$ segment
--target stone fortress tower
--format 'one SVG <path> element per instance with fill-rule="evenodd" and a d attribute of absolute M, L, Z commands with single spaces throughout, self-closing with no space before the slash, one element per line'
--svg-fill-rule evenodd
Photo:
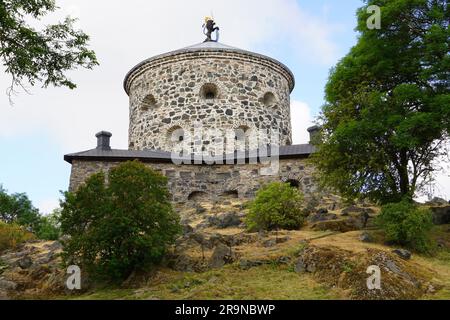
<path fill-rule="evenodd" d="M 128 73 L 124 82 L 124 87 L 130 101 L 129 147 L 132 150 L 155 150 L 172 151 L 172 134 L 175 130 L 190 131 L 195 122 L 200 122 L 204 129 L 239 129 L 243 131 L 262 129 L 279 131 L 281 145 L 292 145 L 290 114 L 290 94 L 294 87 L 294 77 L 290 70 L 281 63 L 271 58 L 211 41 L 203 43 L 157 56 L 141 62 Z M 207 145 L 211 143 L 206 136 L 201 141 Z"/>
<path fill-rule="evenodd" d="M 222 197 L 252 198 L 262 185 L 271 181 L 285 181 L 302 190 L 307 196 L 316 190 L 312 177 L 313 168 L 306 160 L 315 149 L 311 144 L 292 145 L 290 110 L 290 94 L 294 87 L 294 75 L 285 65 L 269 57 L 235 48 L 211 40 L 211 29 L 206 42 L 147 59 L 136 66 L 125 76 L 124 88 L 129 97 L 129 148 L 125 150 L 112 149 L 110 145 L 111 133 L 102 131 L 97 134 L 97 147 L 87 151 L 65 155 L 64 159 L 72 165 L 69 190 L 74 191 L 92 174 L 101 171 L 108 172 L 111 168 L 124 161 L 139 160 L 168 178 L 168 186 L 175 202 L 193 201 L 204 198 L 215 199 Z M 273 158 L 269 164 L 262 158 L 261 153 L 256 157 L 250 152 L 244 153 L 245 159 L 240 159 L 235 153 L 234 161 L 211 164 L 205 161 L 177 164 L 171 154 L 174 144 L 184 141 L 185 137 L 199 122 L 204 129 L 218 129 L 236 133 L 229 139 L 238 140 L 237 136 L 243 132 L 245 138 L 251 138 L 254 131 L 276 131 L 279 135 L 279 156 Z M 202 136 L 199 144 L 192 142 L 194 152 L 217 143 L 225 144 L 228 135 L 221 140 L 210 141 L 208 136 Z M 265 174 L 267 166 L 275 164 L 276 171 L 269 175 Z M 316 134 L 318 127 L 308 128 L 311 138 Z M 253 145 L 249 142 L 245 148 L 252 152 Z"/>

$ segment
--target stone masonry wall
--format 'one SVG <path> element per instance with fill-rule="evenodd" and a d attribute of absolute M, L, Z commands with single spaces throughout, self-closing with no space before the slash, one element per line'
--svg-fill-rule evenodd
<path fill-rule="evenodd" d="M 191 132 L 195 121 L 200 121 L 204 128 L 243 130 L 255 129 L 280 130 L 280 145 L 288 145 L 292 144 L 290 116 L 290 92 L 293 86 L 293 80 L 285 69 L 270 60 L 236 52 L 211 52 L 191 52 L 163 58 L 147 63 L 140 69 L 131 74 L 127 83 L 130 102 L 129 150 L 159 150 L 172 151 L 173 142 L 170 141 L 171 132 L 181 129 Z M 212 143 L 204 136 L 203 146 Z"/>
<path fill-rule="evenodd" d="M 264 166 L 260 164 L 230 165 L 177 165 L 170 163 L 146 163 L 146 165 L 168 177 L 169 183 L 169 188 L 173 196 L 174 202 L 184 202 L 189 199 L 194 199 L 198 197 L 204 197 L 212 199 L 225 195 L 235 195 L 241 198 L 252 198 L 261 185 L 267 182 L 274 181 L 286 181 L 295 184 L 307 195 L 316 192 L 316 187 L 312 179 L 313 168 L 306 163 L 305 159 L 280 160 L 280 167 L 279 174 L 274 176 L 264 176 L 260 175 L 260 169 Z M 119 162 L 87 161 L 74 160 L 72 164 L 72 168 L 69 191 L 74 191 L 91 175 L 100 171 L 108 172 L 113 167 L 119 164 Z"/>

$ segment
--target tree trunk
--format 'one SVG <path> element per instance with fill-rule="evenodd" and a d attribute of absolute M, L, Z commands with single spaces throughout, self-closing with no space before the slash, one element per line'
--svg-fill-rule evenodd
<path fill-rule="evenodd" d="M 408 171 L 408 164 L 407 151 L 403 149 L 400 153 L 400 166 L 399 170 L 400 184 L 400 194 L 404 197 L 411 197 L 410 190 L 410 185 Z"/>

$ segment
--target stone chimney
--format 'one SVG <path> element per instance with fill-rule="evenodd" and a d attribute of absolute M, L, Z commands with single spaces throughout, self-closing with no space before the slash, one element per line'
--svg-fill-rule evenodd
<path fill-rule="evenodd" d="M 97 149 L 102 150 L 111 150 L 110 143 L 110 139 L 112 135 L 110 132 L 102 131 L 96 134 L 97 140 Z"/>
<path fill-rule="evenodd" d="M 317 144 L 317 140 L 319 136 L 321 128 L 320 126 L 315 125 L 313 126 L 308 128 L 307 131 L 308 131 L 310 135 L 310 139 L 309 143 L 312 144 Z"/>

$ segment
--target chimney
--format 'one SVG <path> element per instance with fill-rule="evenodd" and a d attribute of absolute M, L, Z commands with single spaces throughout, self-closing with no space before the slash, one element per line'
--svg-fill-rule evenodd
<path fill-rule="evenodd" d="M 102 150 L 111 150 L 110 143 L 110 138 L 112 135 L 110 132 L 102 131 L 96 134 L 97 140 L 97 149 Z"/>
<path fill-rule="evenodd" d="M 317 144 L 321 128 L 321 127 L 320 127 L 316 125 L 313 126 L 308 128 L 307 131 L 309 132 L 310 136 L 310 142 L 308 143 L 315 145 L 313 144 Z"/>

